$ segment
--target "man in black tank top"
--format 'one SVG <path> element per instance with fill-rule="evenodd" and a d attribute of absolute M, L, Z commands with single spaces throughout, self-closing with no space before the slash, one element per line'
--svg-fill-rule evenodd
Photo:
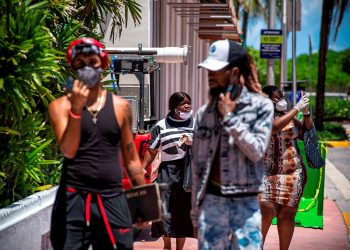
<path fill-rule="evenodd" d="M 80 38 L 70 44 L 67 51 L 67 62 L 76 73 L 77 77 L 67 95 L 58 98 L 49 105 L 49 116 L 58 143 L 64 157 L 61 181 L 52 213 L 51 230 L 51 241 L 54 249 L 88 249 L 91 244 L 94 249 L 133 249 L 132 223 L 125 197 L 122 192 L 122 170 L 119 160 L 119 151 L 121 150 L 126 170 L 133 185 L 140 185 L 145 184 L 143 170 L 135 146 L 131 129 L 132 119 L 132 113 L 127 101 L 102 89 L 101 81 L 101 73 L 108 65 L 108 56 L 102 44 L 93 38 Z"/>

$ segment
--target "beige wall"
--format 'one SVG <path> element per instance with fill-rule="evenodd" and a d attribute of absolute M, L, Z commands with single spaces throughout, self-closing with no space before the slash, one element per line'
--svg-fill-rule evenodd
<path fill-rule="evenodd" d="M 154 88 L 155 96 L 155 102 L 154 109 L 157 120 L 162 118 L 168 113 L 168 100 L 171 94 L 177 91 L 184 91 L 191 95 L 194 111 L 204 104 L 207 98 L 207 72 L 201 69 L 197 69 L 197 64 L 205 58 L 209 44 L 204 41 L 199 39 L 198 35 L 193 26 L 187 24 L 194 21 L 177 15 L 172 7 L 167 4 L 168 0 L 137 0 L 142 6 L 142 18 L 141 25 L 136 27 L 130 23 L 128 28 L 124 29 L 120 38 L 115 40 L 114 43 L 108 40 L 108 35 L 104 40 L 105 44 L 120 47 L 136 47 L 138 43 L 142 43 L 144 47 L 164 47 L 189 45 L 190 52 L 187 65 L 181 64 L 161 64 L 161 68 L 160 72 L 155 73 L 155 84 Z M 121 76 L 121 84 L 137 84 L 138 82 L 133 75 Z M 148 84 L 149 80 L 147 75 L 146 84 Z"/>
<path fill-rule="evenodd" d="M 173 46 L 181 46 L 186 45 L 190 46 L 190 52 L 187 65 L 181 64 L 161 64 L 161 71 L 158 75 L 155 88 L 156 92 L 155 108 L 158 118 L 164 117 L 168 111 L 168 100 L 171 94 L 177 91 L 184 91 L 191 95 L 194 111 L 204 104 L 207 98 L 208 85 L 207 84 L 207 72 L 201 69 L 197 69 L 197 65 L 206 57 L 207 51 L 209 44 L 198 38 L 198 34 L 194 31 L 194 27 L 187 23 L 195 21 L 177 15 L 172 7 L 167 4 L 168 1 L 163 0 L 153 1 L 152 29 L 153 27 L 152 46 L 156 47 Z"/>

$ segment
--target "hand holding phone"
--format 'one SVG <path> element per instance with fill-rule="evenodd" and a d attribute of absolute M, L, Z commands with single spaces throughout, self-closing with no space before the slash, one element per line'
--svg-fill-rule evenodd
<path fill-rule="evenodd" d="M 223 117 L 227 114 L 227 113 L 232 112 L 235 110 L 236 106 L 236 100 L 239 95 L 241 91 L 240 90 L 241 86 L 239 85 L 234 85 L 230 84 L 227 89 L 226 93 L 224 94 L 222 93 L 219 98 L 219 100 L 217 106 L 217 110 L 222 118 Z"/>
<path fill-rule="evenodd" d="M 67 92 L 71 92 L 73 88 L 74 79 L 70 76 L 66 79 L 67 80 L 63 82 L 63 85 L 66 91 Z"/>

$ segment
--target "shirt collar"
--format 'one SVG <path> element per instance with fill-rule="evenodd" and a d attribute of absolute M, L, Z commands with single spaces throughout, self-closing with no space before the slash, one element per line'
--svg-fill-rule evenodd
<path fill-rule="evenodd" d="M 237 104 L 241 103 L 243 104 L 247 104 L 251 103 L 251 94 L 248 90 L 246 86 L 243 85 L 243 87 L 240 95 L 237 99 Z"/>

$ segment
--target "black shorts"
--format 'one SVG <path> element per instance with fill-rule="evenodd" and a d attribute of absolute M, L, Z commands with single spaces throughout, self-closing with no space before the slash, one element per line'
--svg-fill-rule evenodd
<path fill-rule="evenodd" d="M 53 248 L 56 250 L 64 250 L 87 249 L 91 244 L 94 250 L 103 250 L 114 249 L 101 214 L 98 204 L 96 195 L 91 195 L 90 212 L 90 226 L 86 225 L 86 198 L 87 194 L 79 192 L 69 192 L 60 187 L 57 193 L 56 199 L 53 208 L 51 222 L 51 231 L 50 235 Z M 133 235 L 132 222 L 124 194 L 120 194 L 112 197 L 101 197 L 105 212 L 118 249 L 133 249 Z"/>

